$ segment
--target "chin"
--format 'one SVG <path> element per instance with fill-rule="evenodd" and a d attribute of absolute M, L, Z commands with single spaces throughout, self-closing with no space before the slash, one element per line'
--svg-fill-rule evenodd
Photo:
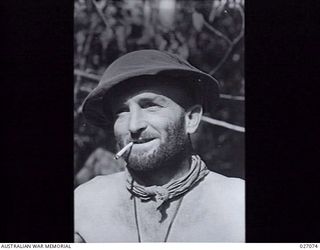
<path fill-rule="evenodd" d="M 162 157 L 160 157 L 157 154 L 156 149 L 154 152 L 150 153 L 145 153 L 130 155 L 127 160 L 127 167 L 135 171 L 152 171 L 152 170 L 160 168 L 161 164 L 162 161 L 163 163 Z"/>
<path fill-rule="evenodd" d="M 180 161 L 186 156 L 186 152 L 185 147 L 181 146 L 183 147 L 176 147 L 175 149 L 179 149 L 179 151 L 175 151 L 174 149 L 168 150 L 169 149 L 171 149 L 167 147 L 166 149 L 161 148 L 150 153 L 146 153 L 136 154 L 130 155 L 127 160 L 127 167 L 135 171 L 147 172 L 159 169 L 164 168 L 173 164 L 176 165 Z"/>

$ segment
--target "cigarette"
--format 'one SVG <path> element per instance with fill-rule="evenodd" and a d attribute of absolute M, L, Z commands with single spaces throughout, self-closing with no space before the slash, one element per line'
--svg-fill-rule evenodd
<path fill-rule="evenodd" d="M 131 147 L 133 144 L 133 142 L 131 142 L 124 147 L 116 154 L 114 158 L 117 160 L 118 159 L 130 148 L 131 148 Z"/>

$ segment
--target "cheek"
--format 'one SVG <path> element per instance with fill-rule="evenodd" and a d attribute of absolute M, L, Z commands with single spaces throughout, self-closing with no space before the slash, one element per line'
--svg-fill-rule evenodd
<path fill-rule="evenodd" d="M 167 139 L 172 129 L 178 126 L 180 127 L 181 120 L 179 120 L 178 115 L 175 117 L 161 117 L 163 116 L 154 117 L 149 124 L 151 127 L 159 133 L 160 137 L 162 143 L 167 142 Z"/>
<path fill-rule="evenodd" d="M 114 124 L 114 133 L 116 137 L 120 136 L 127 133 L 127 126 L 125 121 L 126 120 L 122 118 L 118 118 L 118 120 L 117 118 Z"/>

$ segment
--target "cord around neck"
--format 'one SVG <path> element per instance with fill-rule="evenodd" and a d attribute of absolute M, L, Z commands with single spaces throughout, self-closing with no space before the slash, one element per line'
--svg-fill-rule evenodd
<path fill-rule="evenodd" d="M 161 186 L 155 186 L 146 187 L 137 183 L 132 177 L 127 170 L 127 189 L 133 196 L 138 198 L 143 201 L 153 200 L 157 202 L 157 207 L 160 208 L 165 202 L 170 200 L 187 192 L 197 183 L 206 176 L 209 172 L 205 164 L 198 155 L 192 155 L 191 166 L 189 172 L 185 175 L 175 180 L 172 180 L 166 184 Z"/>

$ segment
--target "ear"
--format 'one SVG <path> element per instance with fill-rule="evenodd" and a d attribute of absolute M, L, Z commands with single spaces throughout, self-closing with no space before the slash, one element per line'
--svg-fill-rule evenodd
<path fill-rule="evenodd" d="M 201 105 L 195 105 L 191 107 L 186 111 L 185 119 L 186 123 L 186 132 L 190 134 L 193 134 L 197 129 L 201 121 L 202 113 L 203 115 L 203 110 Z"/>

